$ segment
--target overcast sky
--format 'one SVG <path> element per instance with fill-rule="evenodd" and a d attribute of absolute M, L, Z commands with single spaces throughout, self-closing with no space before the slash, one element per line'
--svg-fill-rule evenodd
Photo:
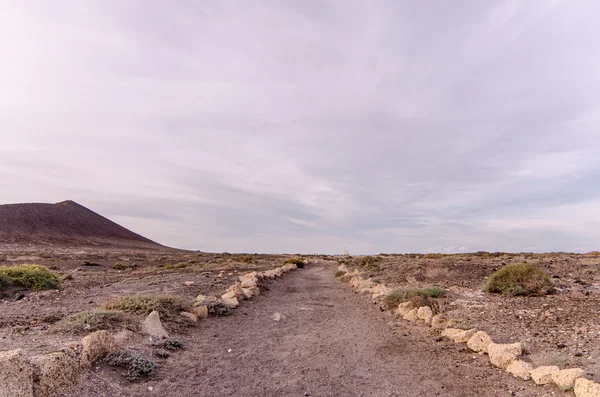
<path fill-rule="evenodd" d="M 76 201 L 139 233 L 167 245 L 206 251 L 340 253 L 493 251 L 587 251 L 600 248 L 600 4 L 597 0 L 419 1 L 292 1 L 0 0 L 0 203 Z"/>

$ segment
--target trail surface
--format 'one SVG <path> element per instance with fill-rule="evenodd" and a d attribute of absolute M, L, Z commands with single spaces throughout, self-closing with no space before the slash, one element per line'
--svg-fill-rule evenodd
<path fill-rule="evenodd" d="M 250 302 L 244 302 L 231 316 L 203 321 L 196 331 L 185 338 L 186 350 L 169 358 L 160 369 L 158 379 L 136 384 L 109 382 L 102 372 L 90 374 L 80 388 L 69 396 L 205 396 L 209 397 L 230 396 L 341 396 L 345 397 L 362 396 L 465 396 L 549 396 L 559 391 L 535 386 L 528 382 L 517 380 L 490 366 L 486 357 L 467 352 L 465 346 L 437 340 L 433 330 L 396 320 L 387 312 L 381 312 L 378 307 L 356 293 L 346 284 L 339 283 L 333 276 L 335 268 L 323 265 L 312 265 L 304 269 L 299 269 L 270 284 L 270 290 Z"/>

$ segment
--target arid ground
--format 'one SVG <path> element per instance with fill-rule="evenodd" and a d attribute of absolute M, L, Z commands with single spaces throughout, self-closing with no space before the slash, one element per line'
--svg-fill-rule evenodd
<path fill-rule="evenodd" d="M 563 393 L 556 389 L 514 379 L 462 345 L 444 341 L 433 329 L 407 323 L 371 300 L 370 296 L 358 294 L 334 275 L 340 261 L 356 267 L 360 258 L 344 257 L 307 257 L 308 265 L 263 286 L 267 292 L 244 303 L 229 316 L 205 319 L 197 323 L 164 323 L 171 334 L 183 343 L 184 349 L 158 359 L 146 338 L 133 332 L 129 346 L 159 364 L 156 376 L 130 383 L 120 370 L 100 362 L 68 396 L 194 396 L 413 396 L 543 396 Z M 366 273 L 391 287 L 441 286 L 450 292 L 440 302 L 440 310 L 450 315 L 462 327 L 475 326 L 488 332 L 496 342 L 523 342 L 526 347 L 526 359 L 538 365 L 578 366 L 586 370 L 590 379 L 599 380 L 600 332 L 596 308 L 600 302 L 600 256 L 567 254 L 479 254 L 463 255 L 384 255 Z M 219 294 L 236 281 L 241 273 L 280 267 L 286 256 L 213 254 L 165 249 L 36 248 L 18 249 L 12 246 L 0 251 L 0 266 L 35 262 L 50 267 L 65 278 L 62 290 L 34 292 L 14 289 L 5 292 L 0 305 L 0 350 L 22 348 L 30 354 L 50 352 L 86 334 L 59 329 L 60 320 L 78 312 L 93 309 L 112 297 L 148 293 L 165 293 L 192 300 L 198 294 Z M 543 297 L 509 297 L 482 293 L 485 278 L 504 263 L 530 262 L 545 268 L 553 277 L 556 293 Z"/>

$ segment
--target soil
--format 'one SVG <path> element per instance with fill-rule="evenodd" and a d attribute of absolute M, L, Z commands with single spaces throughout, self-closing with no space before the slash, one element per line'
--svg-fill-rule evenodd
<path fill-rule="evenodd" d="M 517 380 L 490 365 L 486 357 L 467 352 L 466 347 L 437 338 L 433 330 L 398 320 L 371 302 L 334 278 L 335 263 L 321 261 L 295 271 L 268 285 L 269 290 L 250 301 L 246 301 L 228 317 L 204 319 L 196 329 L 180 338 L 186 349 L 160 362 L 160 368 L 155 379 L 131 384 L 116 370 L 99 364 L 69 396 L 209 396 L 436 396 L 552 396 L 556 389 L 535 386 L 528 382 Z"/>
<path fill-rule="evenodd" d="M 65 248 L 12 251 L 0 251 L 0 265 L 16 265 L 26 263 L 42 264 L 51 268 L 63 278 L 68 275 L 73 278 L 62 281 L 62 289 L 36 292 L 16 288 L 0 291 L 0 350 L 22 348 L 33 354 L 53 351 L 64 346 L 66 342 L 81 339 L 82 335 L 58 332 L 57 323 L 67 316 L 91 309 L 97 309 L 106 301 L 119 296 L 160 293 L 174 295 L 191 300 L 199 294 L 220 294 L 236 281 L 240 273 L 257 270 L 261 271 L 281 266 L 285 257 L 272 255 L 248 255 L 216 254 L 175 250 L 103 249 L 81 247 L 76 249 Z M 125 270 L 112 269 L 116 265 L 124 265 L 134 268 Z M 166 328 L 178 326 L 178 324 L 165 324 Z"/>
<path fill-rule="evenodd" d="M 528 353 L 527 359 L 537 366 L 546 365 L 557 365 L 562 368 L 581 367 L 589 373 L 590 378 L 600 381 L 600 323 L 598 312 L 600 305 L 600 255 L 596 252 L 588 254 L 569 254 L 565 253 L 531 254 L 484 253 L 464 255 L 415 254 L 407 255 L 382 255 L 376 265 L 367 272 L 375 280 L 393 288 L 421 288 L 431 286 L 441 286 L 449 291 L 448 296 L 440 302 L 442 311 L 448 314 L 462 328 L 476 327 L 487 332 L 497 343 L 522 342 Z M 545 269 L 552 278 L 555 289 L 554 293 L 541 297 L 514 297 L 483 293 L 483 287 L 488 276 L 506 263 L 530 263 Z M 361 258 L 345 260 L 352 266 L 357 264 Z"/>

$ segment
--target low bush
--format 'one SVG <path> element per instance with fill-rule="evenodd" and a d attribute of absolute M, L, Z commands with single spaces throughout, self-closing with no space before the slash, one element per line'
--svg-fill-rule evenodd
<path fill-rule="evenodd" d="M 188 267 L 188 265 L 187 263 L 179 262 L 181 263 L 172 264 L 168 264 L 163 267 L 166 269 L 182 269 Z"/>
<path fill-rule="evenodd" d="M 305 264 L 304 260 L 302 258 L 298 257 L 293 257 L 295 258 L 289 258 L 284 261 L 284 264 L 294 264 L 299 268 L 304 268 Z"/>
<path fill-rule="evenodd" d="M 380 263 L 383 259 L 379 256 L 364 256 L 359 259 L 357 265 L 361 270 L 366 271 L 376 271 L 380 270 L 379 261 Z"/>
<path fill-rule="evenodd" d="M 499 293 L 507 295 L 522 296 L 541 296 L 545 295 L 551 291 L 553 286 L 550 276 L 542 269 L 530 264 L 510 264 L 502 267 L 489 276 L 484 288 L 485 292 L 492 293 Z"/>
<path fill-rule="evenodd" d="M 335 277 L 339 277 L 344 276 L 347 272 L 342 270 L 338 270 L 335 274 Z"/>
<path fill-rule="evenodd" d="M 160 313 L 162 319 L 167 321 L 181 317 L 180 314 L 181 311 L 189 311 L 192 306 L 192 302 L 176 296 L 164 294 L 141 294 L 143 295 L 126 296 L 115 298 L 108 301 L 101 305 L 102 310 L 121 311 L 136 315 L 146 315 L 156 310 Z"/>
<path fill-rule="evenodd" d="M 415 307 L 428 306 L 434 308 L 435 299 L 442 297 L 446 294 L 445 290 L 439 287 L 429 287 L 421 289 L 397 289 L 387 294 L 383 299 L 384 305 L 390 309 L 397 307 L 402 302 L 407 301 L 411 301 Z"/>
<path fill-rule="evenodd" d="M 9 280 L 11 284 L 23 287 L 35 291 L 53 289 L 60 289 L 61 286 L 59 276 L 45 266 L 29 264 L 22 265 L 5 267 L 0 267 L 0 275 L 5 281 Z"/>
<path fill-rule="evenodd" d="M 140 356 L 132 352 L 124 350 L 120 350 L 108 354 L 103 360 L 109 365 L 124 368 L 128 370 L 127 379 L 133 382 L 145 377 L 150 377 L 154 375 L 157 367 L 154 362 L 146 358 Z"/>
<path fill-rule="evenodd" d="M 137 328 L 137 322 L 129 315 L 123 311 L 111 310 L 101 310 L 95 309 L 74 314 L 63 319 L 57 324 L 58 329 L 64 331 L 77 333 L 88 332 L 92 332 L 100 330 L 112 330 L 122 328 L 134 329 Z"/>

